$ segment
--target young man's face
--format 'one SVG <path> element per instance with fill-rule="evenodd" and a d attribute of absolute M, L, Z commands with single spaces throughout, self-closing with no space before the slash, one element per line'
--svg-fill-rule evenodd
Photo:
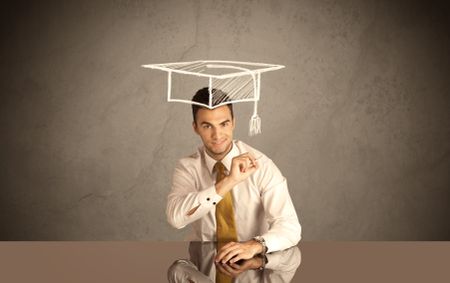
<path fill-rule="evenodd" d="M 233 135 L 233 131 L 235 127 L 234 120 L 232 117 L 231 112 L 228 106 L 225 105 L 212 110 L 205 108 L 200 108 L 196 114 L 196 122 L 193 122 L 194 131 L 199 135 L 202 140 L 208 154 L 216 160 L 221 160 L 230 150 L 232 146 Z"/>

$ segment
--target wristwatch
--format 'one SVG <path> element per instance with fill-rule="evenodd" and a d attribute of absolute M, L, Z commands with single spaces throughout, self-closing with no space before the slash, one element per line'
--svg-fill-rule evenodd
<path fill-rule="evenodd" d="M 259 254 L 257 257 L 261 258 L 262 262 L 262 265 L 257 269 L 261 270 L 264 270 L 266 265 L 268 262 L 267 256 L 265 255 Z"/>
<path fill-rule="evenodd" d="M 252 239 L 258 242 L 262 245 L 263 249 L 263 251 L 259 254 L 258 255 L 262 260 L 262 266 L 261 266 L 257 269 L 261 270 L 264 270 L 267 263 L 268 263 L 268 258 L 267 260 L 266 254 L 268 249 L 265 241 L 263 237 L 261 236 L 257 236 Z"/>
<path fill-rule="evenodd" d="M 268 249 L 265 241 L 263 237 L 261 236 L 257 236 L 252 239 L 258 242 L 262 245 L 263 249 L 263 251 L 261 253 L 262 256 L 266 256 L 265 255 Z"/>

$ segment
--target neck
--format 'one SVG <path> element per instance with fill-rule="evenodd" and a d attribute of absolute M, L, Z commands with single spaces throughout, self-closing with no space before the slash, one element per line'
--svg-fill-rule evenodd
<path fill-rule="evenodd" d="M 207 149 L 205 145 L 205 152 L 212 158 L 217 161 L 221 161 L 231 150 L 233 146 L 233 142 L 231 142 L 227 150 L 224 152 L 220 154 L 215 154 L 209 151 L 208 148 Z"/>

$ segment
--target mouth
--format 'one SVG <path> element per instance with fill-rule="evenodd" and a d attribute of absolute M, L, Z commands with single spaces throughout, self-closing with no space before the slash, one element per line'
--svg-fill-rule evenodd
<path fill-rule="evenodd" d="M 215 146 L 219 146 L 223 144 L 226 140 L 227 139 L 223 139 L 223 140 L 218 141 L 214 141 L 211 143 Z"/>

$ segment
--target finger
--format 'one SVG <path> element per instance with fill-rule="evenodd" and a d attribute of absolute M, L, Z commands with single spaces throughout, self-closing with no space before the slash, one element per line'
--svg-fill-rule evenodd
<path fill-rule="evenodd" d="M 223 246 L 222 247 L 220 250 L 223 250 L 228 248 L 236 244 L 236 242 L 232 241 L 231 241 L 227 243 Z"/>
<path fill-rule="evenodd" d="M 222 262 L 227 262 L 229 261 L 243 251 L 239 248 L 237 248 L 235 249 L 230 251 L 222 260 Z"/>
<path fill-rule="evenodd" d="M 252 167 L 248 169 L 247 169 L 245 173 L 245 174 L 250 175 L 254 173 L 258 168 L 259 167 Z"/>
<path fill-rule="evenodd" d="M 230 276 L 232 277 L 234 277 L 238 274 L 238 270 L 233 269 L 229 264 L 222 264 L 222 266 L 226 271 L 227 272 L 232 275 Z"/>
<path fill-rule="evenodd" d="M 232 159 L 234 160 L 242 160 L 249 159 L 250 156 L 249 153 L 244 153 L 242 154 L 237 156 Z"/>
<path fill-rule="evenodd" d="M 232 255 L 230 254 L 232 253 L 237 249 L 239 249 L 239 245 L 233 245 L 222 251 L 220 255 L 220 259 L 218 259 L 222 262 L 226 262 L 228 261 L 230 257 L 234 256 L 234 254 Z"/>
<path fill-rule="evenodd" d="M 232 264 L 231 262 L 227 264 L 236 270 L 239 270 L 237 271 L 241 270 L 241 266 L 238 264 L 234 262 Z"/>
<path fill-rule="evenodd" d="M 252 264 L 251 261 L 252 260 L 243 260 L 245 261 L 241 264 L 241 268 L 246 270 L 250 268 Z"/>
<path fill-rule="evenodd" d="M 251 160 L 252 163 L 256 162 L 259 158 L 256 158 L 255 155 L 249 152 L 245 152 L 247 153 L 244 153 L 236 157 L 237 158 L 243 158 Z"/>
<path fill-rule="evenodd" d="M 215 262 L 220 262 L 222 259 L 226 254 L 225 252 L 223 252 L 219 253 L 217 256 L 216 254 Z"/>
<path fill-rule="evenodd" d="M 216 256 L 215 261 L 218 262 L 225 256 L 236 243 L 234 242 L 229 242 L 221 248 Z"/>
<path fill-rule="evenodd" d="M 254 168 L 254 167 L 258 168 L 258 162 L 252 155 L 248 155 L 245 159 L 245 166 L 246 170 L 244 171 L 248 171 L 249 168 Z"/>
<path fill-rule="evenodd" d="M 241 253 L 237 255 L 231 259 L 230 258 L 230 263 L 233 264 L 238 261 L 242 259 L 243 259 L 242 253 Z"/>
<path fill-rule="evenodd" d="M 233 158 L 232 164 L 232 168 L 236 168 L 237 167 L 241 173 L 242 172 L 243 172 L 245 167 L 245 163 L 243 158 L 235 158 L 237 157 Z"/>
<path fill-rule="evenodd" d="M 249 152 L 245 152 L 239 155 L 237 156 L 240 157 L 245 157 L 249 155 Z"/>
<path fill-rule="evenodd" d="M 248 159 L 250 159 L 251 163 L 254 164 L 258 161 L 256 159 L 252 154 L 248 154 Z"/>
<path fill-rule="evenodd" d="M 246 162 L 247 168 L 249 168 L 253 167 L 253 162 L 250 158 L 246 158 Z"/>
<path fill-rule="evenodd" d="M 246 170 L 245 174 L 250 175 L 254 173 L 258 168 L 257 166 L 253 166 L 251 167 L 246 169 Z"/>
<path fill-rule="evenodd" d="M 256 169 L 260 168 L 259 167 L 259 163 L 256 159 L 255 162 L 253 164 Z"/>
<path fill-rule="evenodd" d="M 232 158 L 232 163 L 233 161 L 237 162 L 237 161 L 246 159 L 248 155 L 249 154 L 246 153 L 239 155 Z"/>
<path fill-rule="evenodd" d="M 245 165 L 242 163 L 240 163 L 239 166 L 239 170 L 241 173 L 245 173 L 246 169 L 245 171 Z"/>
<path fill-rule="evenodd" d="M 249 168 L 253 167 L 252 161 L 247 157 L 242 159 L 241 158 L 240 164 L 242 164 L 242 168 L 241 172 L 246 173 Z"/>
<path fill-rule="evenodd" d="M 244 162 L 247 164 L 250 163 L 250 164 L 255 162 L 256 161 L 255 157 L 251 154 L 247 152 L 248 153 L 244 153 L 233 158 L 232 163 L 235 162 L 239 163 Z"/>
<path fill-rule="evenodd" d="M 222 242 L 218 242 L 218 247 L 219 249 L 218 254 L 219 254 L 225 250 L 226 250 L 236 244 L 236 242 L 231 241 L 229 242 L 225 242 L 227 243 Z"/>
<path fill-rule="evenodd" d="M 217 267 L 218 271 L 228 276 L 232 277 L 232 274 L 226 270 L 225 271 L 224 265 L 220 264 L 216 264 L 216 269 Z"/>

